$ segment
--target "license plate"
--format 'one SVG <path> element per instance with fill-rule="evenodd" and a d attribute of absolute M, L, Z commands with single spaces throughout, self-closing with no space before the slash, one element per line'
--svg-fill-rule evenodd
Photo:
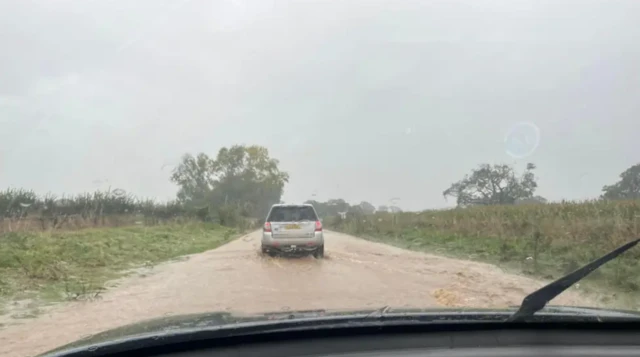
<path fill-rule="evenodd" d="M 285 225 L 285 229 L 300 229 L 300 226 L 296 224 L 287 224 L 289 225 Z"/>

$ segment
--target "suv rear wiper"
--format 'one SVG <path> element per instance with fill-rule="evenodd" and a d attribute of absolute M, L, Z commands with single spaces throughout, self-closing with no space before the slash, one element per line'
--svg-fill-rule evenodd
<path fill-rule="evenodd" d="M 516 322 L 525 320 L 544 308 L 548 302 L 560 294 L 574 284 L 607 262 L 612 260 L 639 243 L 640 239 L 637 239 L 619 247 L 605 255 L 580 268 L 569 274 L 537 290 L 525 297 L 517 312 L 510 316 L 505 322 Z"/>

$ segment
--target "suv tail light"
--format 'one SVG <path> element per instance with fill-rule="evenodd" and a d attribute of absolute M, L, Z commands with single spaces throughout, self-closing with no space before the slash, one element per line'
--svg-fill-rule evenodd
<path fill-rule="evenodd" d="M 272 231 L 270 222 L 265 222 L 264 224 L 263 231 L 266 232 L 270 232 Z"/>
<path fill-rule="evenodd" d="M 321 220 L 320 222 L 319 220 L 315 222 L 315 231 L 322 231 L 322 225 Z"/>

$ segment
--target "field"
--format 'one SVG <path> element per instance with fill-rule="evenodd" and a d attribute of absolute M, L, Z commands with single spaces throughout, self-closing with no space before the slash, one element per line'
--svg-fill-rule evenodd
<path fill-rule="evenodd" d="M 330 218 L 325 220 L 327 228 L 414 250 L 492 263 L 514 272 L 550 280 L 555 279 L 602 255 L 620 245 L 638 237 L 640 226 L 640 201 L 591 201 L 534 205 L 495 206 L 414 213 L 380 213 L 370 216 L 360 216 L 348 215 L 346 219 Z M 601 293 L 601 300 L 603 304 L 635 309 L 640 308 L 640 248 L 635 248 L 591 274 L 580 283 L 580 289 Z"/>

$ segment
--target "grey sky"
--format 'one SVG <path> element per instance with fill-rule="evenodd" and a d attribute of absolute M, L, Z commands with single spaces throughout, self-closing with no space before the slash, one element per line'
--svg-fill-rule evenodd
<path fill-rule="evenodd" d="M 171 0 L 3 0 L 0 9 L 0 186 L 28 187 L 39 192 L 73 193 L 115 186 L 142 196 L 170 199 L 177 189 L 168 181 L 170 168 L 184 152 L 215 154 L 220 147 L 238 143 L 266 145 L 292 178 L 285 192 L 285 200 L 341 198 L 355 202 L 367 200 L 380 205 L 397 196 L 405 209 L 439 208 L 453 204 L 443 200 L 441 192 L 479 163 L 516 163 L 520 169 L 530 160 L 538 165 L 539 194 L 553 200 L 590 198 L 598 195 L 602 186 L 614 182 L 621 171 L 638 162 L 640 122 L 640 1 L 569 1 L 367 1 Z M 540 144 L 531 156 L 519 160 L 508 155 L 503 137 L 517 122 L 533 122 L 540 130 Z"/>

